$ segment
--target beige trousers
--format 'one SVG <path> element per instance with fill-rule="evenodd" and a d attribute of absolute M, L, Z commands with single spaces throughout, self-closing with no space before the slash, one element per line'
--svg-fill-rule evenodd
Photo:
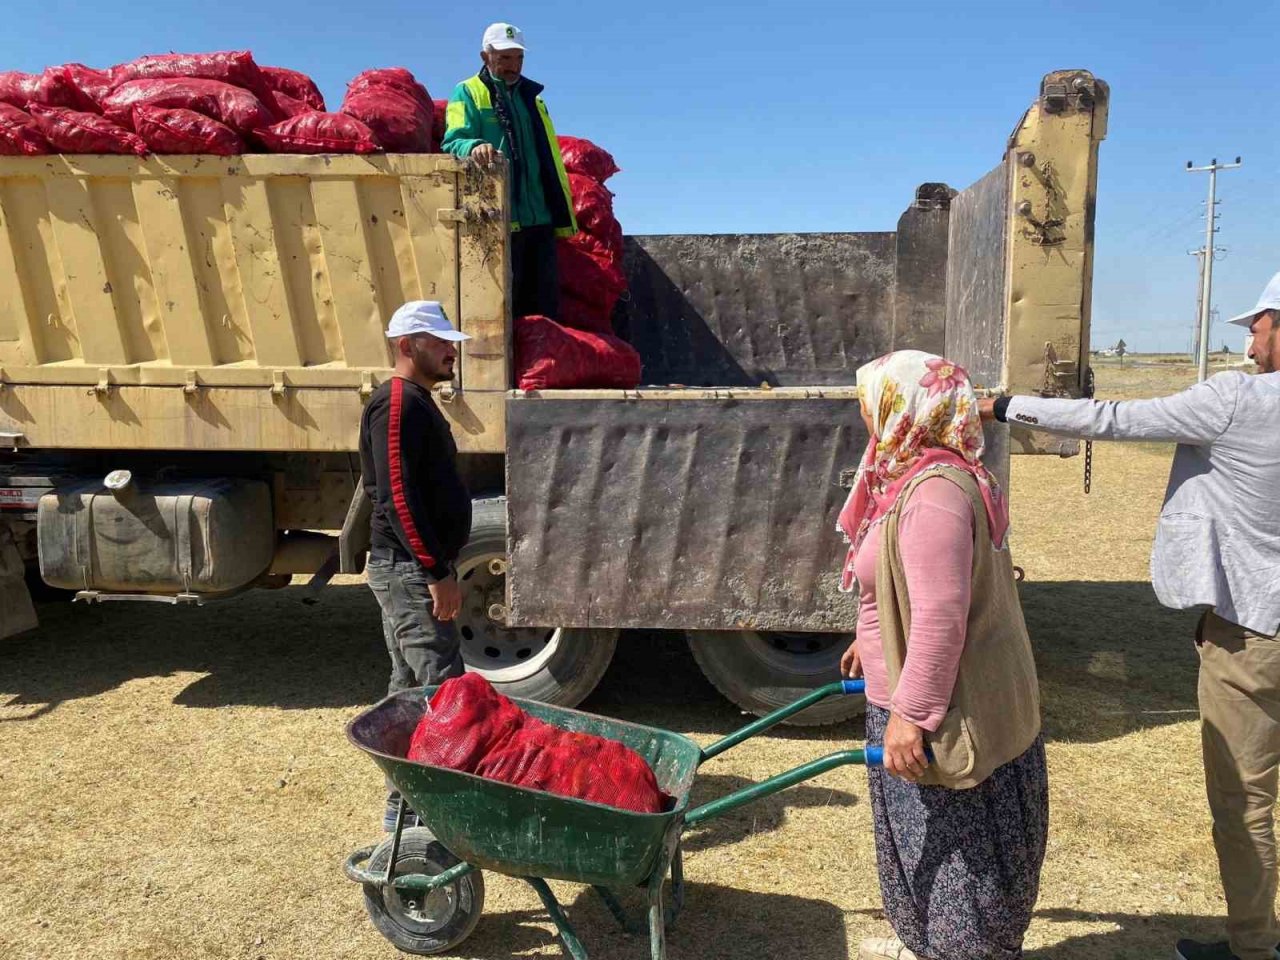
<path fill-rule="evenodd" d="M 1198 688 L 1207 793 L 1213 821 L 1213 834 L 1228 911 L 1228 932 L 1233 953 L 1242 960 L 1272 960 L 1280 935 L 1276 920 L 1277 864 L 1273 812 L 1277 797 L 1277 775 L 1280 768 L 1280 638 L 1259 635 L 1209 612 L 1201 619 L 1197 637 L 1201 663 Z"/>

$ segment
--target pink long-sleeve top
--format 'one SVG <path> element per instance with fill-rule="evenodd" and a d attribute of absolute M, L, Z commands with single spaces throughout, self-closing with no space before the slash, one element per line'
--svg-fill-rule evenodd
<path fill-rule="evenodd" d="M 972 500 L 959 486 L 939 476 L 921 481 L 902 510 L 899 523 L 899 547 L 908 590 L 911 618 L 906 659 L 895 691 L 890 697 L 876 599 L 876 570 L 883 524 L 871 528 L 854 559 L 854 568 L 860 595 L 856 640 L 866 682 L 866 697 L 872 704 L 892 711 L 930 732 L 936 731 L 948 709 L 965 640 L 970 603 L 974 529 Z"/>

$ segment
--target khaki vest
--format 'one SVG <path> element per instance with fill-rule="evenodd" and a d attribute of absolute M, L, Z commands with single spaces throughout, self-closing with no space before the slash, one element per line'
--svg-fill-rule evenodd
<path fill-rule="evenodd" d="M 956 484 L 970 496 L 975 517 L 975 544 L 972 573 L 972 590 L 965 643 L 948 712 L 936 733 L 925 735 L 935 757 L 921 783 L 966 790 L 983 782 L 995 769 L 1025 753 L 1040 732 L 1040 706 L 1036 668 L 1016 588 L 1010 552 L 993 546 L 985 507 L 974 478 L 955 468 L 938 467 L 922 473 L 906 486 L 883 523 L 876 575 L 877 606 L 890 694 L 896 689 L 906 656 L 910 622 L 910 605 L 898 538 L 899 514 L 921 481 L 936 474 Z"/>

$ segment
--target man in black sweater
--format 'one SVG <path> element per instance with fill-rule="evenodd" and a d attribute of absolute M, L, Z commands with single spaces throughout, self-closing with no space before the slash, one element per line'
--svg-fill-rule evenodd
<path fill-rule="evenodd" d="M 457 343 L 470 337 L 453 329 L 438 301 L 411 301 L 395 311 L 388 328 L 395 359 L 393 376 L 373 393 L 361 417 L 360 440 L 363 485 L 373 504 L 371 547 L 367 570 L 368 582 L 380 605 L 385 639 L 392 665 L 388 693 L 439 682 L 464 672 L 455 620 L 462 597 L 453 564 L 470 536 L 471 498 L 456 469 L 456 448 L 449 425 L 431 397 L 431 386 L 452 379 L 457 358 Z M 384 826 L 392 830 L 400 797 L 393 792 L 388 801 Z"/>

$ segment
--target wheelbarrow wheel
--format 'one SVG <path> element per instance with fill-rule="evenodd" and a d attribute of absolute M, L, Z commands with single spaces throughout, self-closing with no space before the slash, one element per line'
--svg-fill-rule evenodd
<path fill-rule="evenodd" d="M 485 891 L 482 874 L 476 870 L 443 887 L 428 892 L 400 891 L 390 884 L 380 887 L 367 883 L 363 888 L 366 909 L 375 927 L 401 951 L 421 955 L 439 954 L 459 945 L 472 933 L 483 910 Z M 396 876 L 411 874 L 437 875 L 460 862 L 436 840 L 430 829 L 420 827 L 403 830 L 395 871 Z M 366 868 L 373 873 L 385 872 L 390 857 L 392 841 L 389 837 L 372 853 Z"/>

